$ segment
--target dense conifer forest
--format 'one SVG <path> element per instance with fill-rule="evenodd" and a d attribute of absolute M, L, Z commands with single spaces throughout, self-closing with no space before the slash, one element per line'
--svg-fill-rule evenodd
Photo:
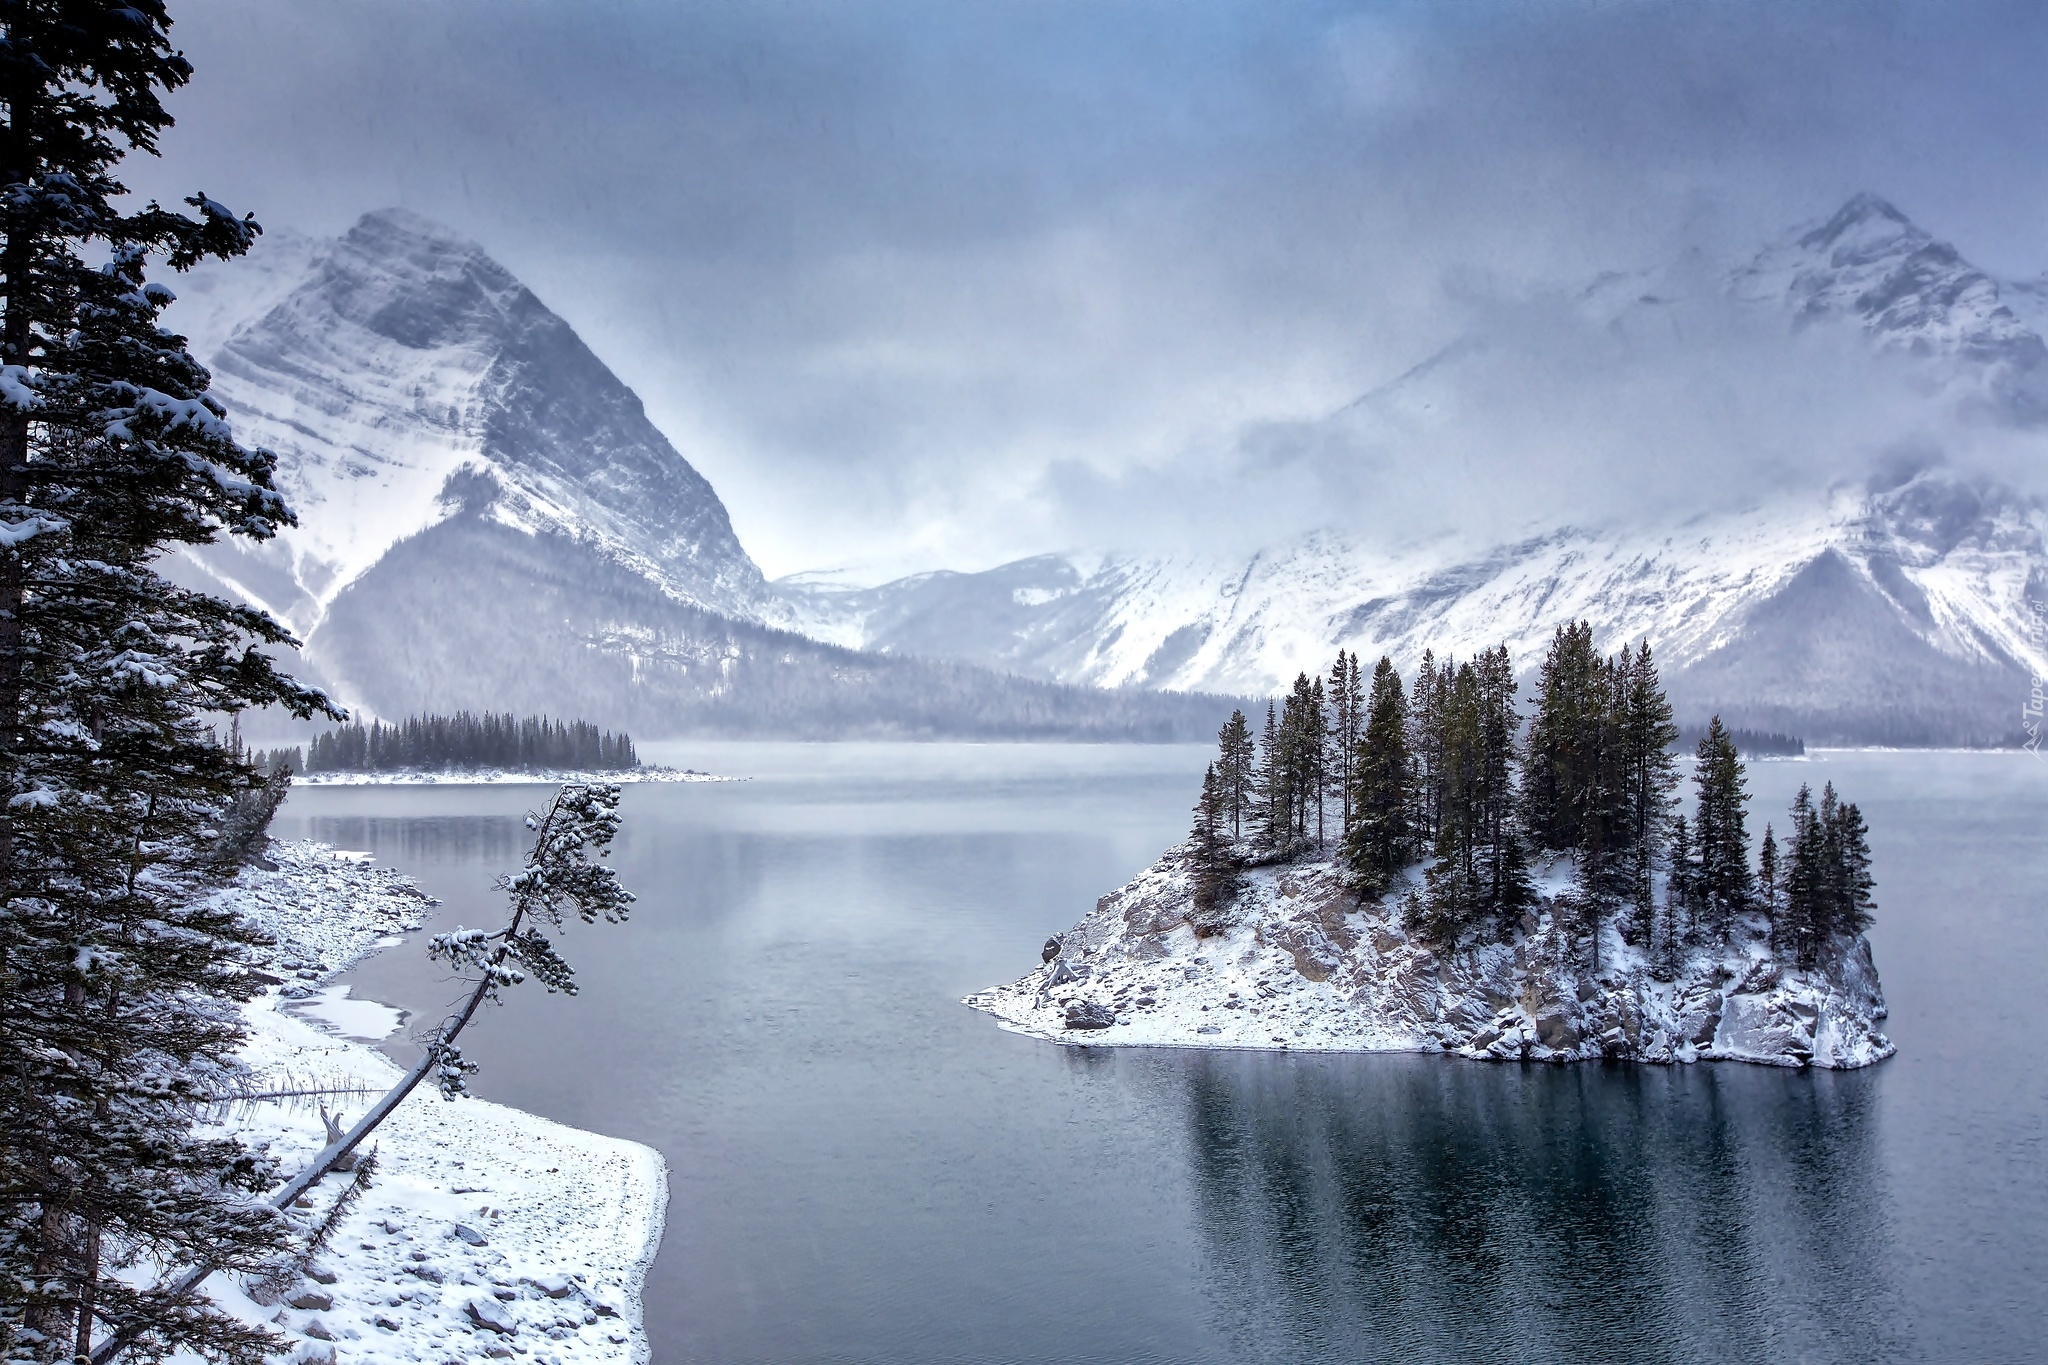
<path fill-rule="evenodd" d="M 460 711 L 450 715 L 416 715 L 391 724 L 351 722 L 329 730 L 304 747 L 268 751 L 259 757 L 261 766 L 272 773 L 282 768 L 309 775 L 339 772 L 440 771 L 494 769 L 524 772 L 618 772 L 641 766 L 630 735 L 610 732 L 584 721 L 563 721 L 546 717 Z"/>
<path fill-rule="evenodd" d="M 1806 967 L 1832 937 L 1866 929 L 1873 907 L 1867 830 L 1859 809 L 1827 786 L 1817 798 L 1804 786 L 1787 815 L 1785 837 L 1767 822 L 1753 859 L 1743 752 L 1804 752 L 1796 738 L 1731 731 L 1718 719 L 1688 734 L 1676 726 L 1647 641 L 1603 658 L 1586 622 L 1559 627 L 1539 671 L 1527 720 L 1516 706 L 1517 681 L 1505 646 L 1462 661 L 1427 653 L 1409 682 L 1383 657 L 1367 673 L 1355 654 L 1340 653 L 1326 678 L 1300 674 L 1288 696 L 1268 705 L 1258 735 L 1240 710 L 1223 729 L 1197 805 L 1190 845 L 1196 900 L 1208 906 L 1228 897 L 1239 869 L 1297 858 L 1335 857 L 1360 896 L 1378 898 L 1404 885 L 1402 912 L 1410 928 L 1444 949 L 1487 936 L 1509 939 L 1537 904 L 1532 866 L 1568 855 L 1573 883 L 1557 903 L 1572 933 L 1596 956 L 1608 926 L 1669 974 L 1690 946 L 1726 942 L 1740 924 L 1751 926 Z M 1692 750 L 1690 810 L 1680 799 L 1680 745 Z"/>

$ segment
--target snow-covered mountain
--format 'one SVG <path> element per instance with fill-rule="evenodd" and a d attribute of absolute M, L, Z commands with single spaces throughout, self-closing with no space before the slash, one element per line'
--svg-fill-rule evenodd
<path fill-rule="evenodd" d="M 1991 479 L 1926 468 L 1814 492 L 1775 493 L 1737 511 L 1623 524 L 1563 525 L 1479 552 L 1440 545 L 1396 552 L 1362 535 L 1324 529 L 1244 556 L 1094 554 L 1037 556 L 978 574 L 932 573 L 864 589 L 809 575 L 773 585 L 806 632 L 856 647 L 966 659 L 1034 676 L 1106 685 L 1271 694 L 1342 647 L 1412 668 L 1426 647 L 1463 656 L 1502 640 L 1526 668 L 1561 621 L 1588 618 L 1604 643 L 1649 637 L 1684 717 L 1795 731 L 1812 740 L 1914 743 L 2004 741 L 2017 733 L 2032 674 L 2048 671 L 2048 636 L 2030 602 L 2048 600 L 2048 514 L 2037 501 Z M 1854 327 L 1943 409 L 2033 442 L 2048 407 L 2048 348 L 2024 318 L 2037 316 L 2048 286 L 2000 284 L 1876 197 L 1860 196 L 1834 215 L 1709 278 L 1715 290 L 1760 309 L 1783 309 L 1792 327 Z M 1458 429 L 1461 395 L 1486 382 L 1489 345 L 1473 337 L 1329 417 L 1327 428 L 1387 445 Z M 1625 338 L 1674 329 L 1684 283 L 1665 276 L 1606 276 L 1584 292 L 1579 304 Z"/>
<path fill-rule="evenodd" d="M 337 241 L 290 237 L 260 246 L 246 269 L 238 262 L 201 277 L 172 320 L 187 329 L 243 439 L 279 452 L 280 481 L 301 519 L 301 527 L 254 551 L 220 546 L 202 554 L 207 567 L 285 619 L 316 648 L 334 605 L 402 541 L 425 534 L 465 510 L 518 532 L 559 534 L 653 582 L 678 601 L 744 616 L 756 615 L 765 598 L 761 574 L 740 546 L 717 494 L 647 419 L 637 397 L 586 348 L 570 327 L 474 244 L 414 214 L 389 209 L 367 215 Z"/>
<path fill-rule="evenodd" d="M 648 420 L 637 397 L 538 299 L 474 243 L 406 211 L 371 212 L 338 240 L 268 236 L 251 257 L 186 277 L 171 322 L 185 331 L 244 440 L 271 448 L 300 525 L 261 547 L 219 544 L 192 551 L 182 571 L 274 612 L 306 642 L 298 668 L 351 708 L 387 716 L 460 707 L 579 713 L 656 736 L 703 729 L 792 735 L 886 733 L 1164 739 L 1208 732 L 1218 722 L 1209 698 L 1113 696 L 992 675 L 959 664 L 861 655 L 776 628 L 790 612 L 770 595 L 713 489 Z"/>

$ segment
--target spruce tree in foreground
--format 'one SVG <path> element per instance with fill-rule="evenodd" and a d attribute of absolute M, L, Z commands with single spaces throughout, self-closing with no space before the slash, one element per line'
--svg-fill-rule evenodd
<path fill-rule="evenodd" d="M 178 268 L 246 251 L 256 227 L 197 195 L 190 218 L 153 205 L 125 212 L 115 166 L 130 149 L 151 150 L 170 121 L 160 99 L 190 76 L 159 0 L 107 5 L 46 2 L 9 4 L 0 59 L 0 613 L 0 1117 L 0 1342 L 9 1358 L 58 1361 L 89 1353 L 115 1323 L 152 1356 L 182 1349 L 230 1360 L 256 1360 L 271 1337 L 219 1312 L 194 1292 L 149 1288 L 148 1264 L 205 1254 L 227 1268 L 261 1266 L 286 1230 L 276 1212 L 252 1196 L 273 1178 L 267 1162 L 231 1140 L 194 1131 L 193 1102 L 234 1069 L 249 930 L 202 903 L 217 820 L 258 779 L 240 755 L 214 741 L 213 719 L 275 703 L 303 716 L 325 709 L 324 699 L 278 675 L 261 647 L 291 643 L 268 617 L 171 585 L 155 571 L 165 549 L 233 534 L 263 540 L 292 519 L 272 484 L 272 457 L 235 443 L 202 369 L 157 319 L 172 294 L 144 276 L 152 257 Z"/>

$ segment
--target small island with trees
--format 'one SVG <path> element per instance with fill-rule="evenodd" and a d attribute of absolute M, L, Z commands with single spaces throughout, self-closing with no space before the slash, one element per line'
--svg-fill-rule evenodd
<path fill-rule="evenodd" d="M 560 782 L 602 778 L 611 782 L 719 780 L 704 772 L 642 764 L 630 734 L 605 730 L 587 721 L 458 710 L 450 714 L 422 714 L 392 722 L 355 720 L 329 728 L 305 745 L 261 750 L 250 755 L 255 765 L 267 774 L 289 773 L 296 780 L 317 784 L 415 782 Z"/>
<path fill-rule="evenodd" d="M 1779 827 L 1768 821 L 1754 847 L 1742 747 L 1718 717 L 1698 732 L 1689 783 L 1676 751 L 1681 738 L 1646 642 L 1602 658 L 1586 622 L 1558 628 L 1538 675 L 1527 724 L 1516 706 L 1517 681 L 1504 646 L 1458 663 L 1426 654 L 1410 684 L 1385 657 L 1369 671 L 1341 651 L 1327 678 L 1300 677 L 1257 734 L 1241 712 L 1233 713 L 1202 783 L 1190 837 L 1044 947 L 1040 967 L 965 1002 L 1032 1036 L 1096 1043 L 1356 1050 L 1440 1050 L 1496 1060 L 1742 1060 L 1791 1066 L 1860 1067 L 1891 1056 L 1882 991 L 1865 934 L 1874 910 L 1868 832 L 1859 808 L 1828 785 L 1817 795 L 1803 786 Z M 1799 752 L 1789 736 L 1741 736 L 1767 752 Z"/>

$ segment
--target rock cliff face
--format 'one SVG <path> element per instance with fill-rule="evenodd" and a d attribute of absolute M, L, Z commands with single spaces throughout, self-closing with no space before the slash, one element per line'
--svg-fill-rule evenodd
<path fill-rule="evenodd" d="M 1603 1058 L 1665 1063 L 1720 1059 L 1788 1066 L 1858 1068 L 1891 1056 L 1895 1048 L 1878 1028 L 1886 1008 L 1868 942 L 1860 936 L 1830 945 L 1815 970 L 1803 972 L 1771 952 L 1761 923 L 1739 924 L 1727 946 L 1691 950 L 1671 981 L 1657 979 L 1643 953 L 1607 929 L 1596 969 L 1585 944 L 1568 944 L 1545 894 L 1513 940 L 1436 953 L 1402 930 L 1396 892 L 1383 904 L 1360 904 L 1327 861 L 1252 869 L 1230 904 L 1200 913 L 1191 898 L 1184 848 L 1176 848 L 1132 882 L 1102 899 L 1059 943 L 1060 952 L 1018 981 L 968 997 L 965 1003 L 1030 1036 L 1100 1045 L 1280 1048 L 1331 1051 L 1445 1051 L 1487 1060 L 1579 1061 Z"/>

